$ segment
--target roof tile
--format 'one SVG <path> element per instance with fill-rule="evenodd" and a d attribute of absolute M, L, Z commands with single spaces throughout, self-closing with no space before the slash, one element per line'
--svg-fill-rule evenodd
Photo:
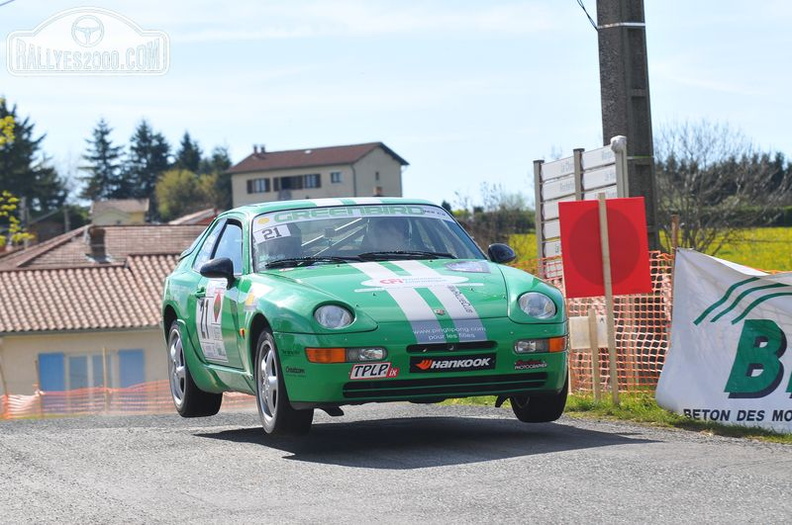
<path fill-rule="evenodd" d="M 0 333 L 21 333 L 25 332 L 133 328 L 157 326 L 159 320 L 159 307 L 164 279 L 176 265 L 177 255 L 141 255 L 129 257 L 128 264 L 64 269 L 28 269 L 0 272 Z"/>
<path fill-rule="evenodd" d="M 345 165 L 354 163 L 375 149 L 381 148 L 402 165 L 408 165 L 407 161 L 398 155 L 392 150 L 380 142 L 362 144 L 281 151 L 253 153 L 229 169 L 229 173 L 236 173 L 255 172 L 282 169 L 315 167 L 324 166 Z"/>
<path fill-rule="evenodd" d="M 179 255 L 206 227 L 199 225 L 137 225 L 133 226 L 105 226 L 105 243 L 110 263 L 98 263 L 85 255 L 91 250 L 85 239 L 89 227 L 81 228 L 31 248 L 13 253 L 0 259 L 0 334 L 8 334 L 53 331 L 120 329 L 151 327 L 159 323 L 163 281 L 176 265 Z"/>

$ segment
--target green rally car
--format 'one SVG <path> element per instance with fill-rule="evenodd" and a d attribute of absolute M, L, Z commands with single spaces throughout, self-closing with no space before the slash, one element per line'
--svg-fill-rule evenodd
<path fill-rule="evenodd" d="M 516 257 L 508 245 L 492 244 L 485 255 L 449 212 L 427 201 L 398 198 L 347 198 L 277 202 L 244 206 L 221 213 L 184 253 L 165 283 L 162 307 L 172 396 L 178 413 L 185 417 L 214 415 L 219 411 L 224 391 L 244 392 L 256 396 L 261 422 L 267 434 L 307 433 L 316 407 L 332 415 L 342 415 L 341 405 L 389 401 L 436 402 L 449 398 L 496 395 L 498 405 L 509 399 L 514 413 L 523 422 L 553 421 L 562 415 L 568 391 L 567 322 L 561 292 L 530 274 L 505 265 Z"/>

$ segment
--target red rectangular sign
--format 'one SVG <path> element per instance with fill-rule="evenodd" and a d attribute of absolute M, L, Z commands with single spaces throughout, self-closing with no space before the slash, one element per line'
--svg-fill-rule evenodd
<path fill-rule="evenodd" d="M 559 202 L 560 234 L 565 293 L 568 298 L 600 296 L 604 295 L 603 262 L 600 236 L 599 201 L 594 200 Z M 643 197 L 608 199 L 606 203 L 613 295 L 650 293 L 652 289 L 649 261 L 648 240 Z"/>

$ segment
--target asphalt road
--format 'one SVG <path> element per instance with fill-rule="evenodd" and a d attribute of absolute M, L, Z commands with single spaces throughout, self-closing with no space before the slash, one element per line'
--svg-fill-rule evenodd
<path fill-rule="evenodd" d="M 386 404 L 346 408 L 347 416 L 335 419 L 318 412 L 311 434 L 295 439 L 275 439 L 262 434 L 256 413 L 222 413 L 211 418 L 183 419 L 175 415 L 123 417 L 95 417 L 0 422 L 0 523 L 333 523 L 666 523 L 789 523 L 792 519 L 792 447 L 608 422 L 563 419 L 553 424 L 522 424 L 508 410 L 483 407 Z"/>

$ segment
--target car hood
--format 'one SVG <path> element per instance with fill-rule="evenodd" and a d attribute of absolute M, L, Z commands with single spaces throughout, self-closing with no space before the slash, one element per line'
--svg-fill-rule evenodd
<path fill-rule="evenodd" d="M 377 322 L 400 321 L 420 322 L 424 321 L 441 322 L 445 319 L 476 319 L 507 316 L 508 312 L 508 292 L 503 273 L 498 265 L 482 260 L 416 260 L 314 265 L 309 267 L 280 270 L 278 276 L 300 285 L 312 288 L 326 296 L 329 302 L 336 300 L 360 310 Z M 532 275 L 522 274 L 527 279 L 537 281 Z"/>

